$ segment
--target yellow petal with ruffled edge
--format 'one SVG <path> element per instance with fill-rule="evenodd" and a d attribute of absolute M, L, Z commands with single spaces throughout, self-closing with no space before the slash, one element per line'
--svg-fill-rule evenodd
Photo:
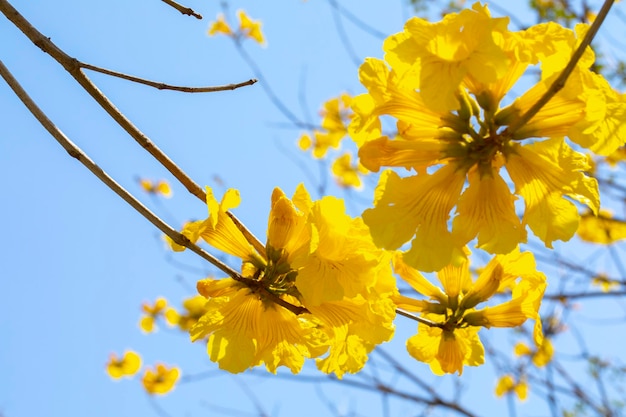
<path fill-rule="evenodd" d="M 429 364 L 432 372 L 438 375 L 457 372 L 462 375 L 464 365 L 477 366 L 484 363 L 484 348 L 478 336 L 479 328 L 471 327 L 455 330 L 454 333 L 420 323 L 418 327 L 418 333 L 407 340 L 407 350 L 411 356 L 418 360 Z M 425 315 L 424 317 L 429 319 L 437 316 Z"/>
<path fill-rule="evenodd" d="M 579 218 L 578 210 L 574 204 L 563 197 L 568 196 L 588 205 L 595 213 L 599 207 L 599 197 L 596 179 L 584 175 L 583 171 L 588 168 L 585 156 L 572 150 L 562 139 L 555 138 L 525 146 L 516 145 L 513 153 L 508 156 L 506 167 L 515 185 L 516 193 L 523 196 L 526 208 L 523 219 L 530 227 L 534 234 L 544 241 L 547 247 L 551 248 L 554 240 L 568 241 L 577 230 Z"/>
<path fill-rule="evenodd" d="M 453 166 L 445 166 L 432 175 L 419 175 L 402 179 L 392 171 L 381 177 L 377 192 L 380 197 L 377 201 L 375 208 L 366 210 L 361 217 L 369 227 L 375 244 L 386 249 L 397 249 L 414 236 L 411 249 L 405 255 L 405 262 L 421 271 L 434 271 L 448 264 L 453 260 L 458 261 L 465 257 L 459 244 L 453 239 L 447 228 L 449 213 L 459 197 L 465 178 L 464 172 L 457 172 Z"/>
<path fill-rule="evenodd" d="M 393 320 L 395 316 L 394 306 L 389 298 L 380 298 L 376 300 L 367 300 L 361 297 L 356 297 L 351 299 L 346 298 L 340 301 L 325 303 L 318 306 L 311 307 L 311 313 L 322 323 L 322 327 L 329 337 L 330 350 L 327 357 L 316 360 L 318 369 L 326 373 L 334 373 L 340 380 L 344 373 L 355 373 L 361 370 L 368 358 L 368 354 L 376 345 L 390 340 L 394 332 Z"/>
<path fill-rule="evenodd" d="M 434 271 L 452 262 L 457 264 L 466 257 L 462 249 L 463 244 L 456 241 L 447 228 L 448 215 L 458 199 L 465 180 L 465 174 L 448 165 L 431 175 L 421 175 L 405 178 L 401 178 L 393 172 L 382 176 L 377 191 L 377 199 L 375 208 L 366 210 L 361 217 L 369 227 L 375 244 L 386 249 L 397 249 L 414 235 L 410 250 L 404 254 L 405 262 L 419 270 L 426 271 Z"/>
<path fill-rule="evenodd" d="M 469 187 L 465 190 L 458 203 L 457 214 L 452 223 L 452 233 L 463 242 L 468 242 L 478 235 L 478 242 L 477 247 L 491 253 L 507 253 L 514 249 L 519 243 L 526 241 L 526 232 L 520 220 L 516 214 L 514 204 L 515 199 L 504 180 L 494 171 L 492 176 L 487 174 L 482 176 L 476 171 L 469 171 Z"/>

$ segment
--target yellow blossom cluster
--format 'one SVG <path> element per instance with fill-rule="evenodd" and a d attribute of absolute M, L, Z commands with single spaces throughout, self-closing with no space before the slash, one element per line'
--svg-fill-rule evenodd
<path fill-rule="evenodd" d="M 261 22 L 252 19 L 242 10 L 238 10 L 237 15 L 239 19 L 239 24 L 237 30 L 233 31 L 227 21 L 223 13 L 218 14 L 217 20 L 211 23 L 209 29 L 208 33 L 211 37 L 217 34 L 221 34 L 232 37 L 236 39 L 247 38 L 252 39 L 261 45 L 266 45 L 266 41 L 263 33 L 261 30 Z"/>
<path fill-rule="evenodd" d="M 385 60 L 370 58 L 360 67 L 360 80 L 369 92 L 352 99 L 354 116 L 348 130 L 358 145 L 361 163 L 372 172 L 383 167 L 404 168 L 413 172 L 406 177 L 388 169 L 382 173 L 372 208 L 362 214 L 378 247 L 396 250 L 410 241 L 412 246 L 404 253 L 405 262 L 420 270 L 435 271 L 450 263 L 458 265 L 465 259 L 463 247 L 477 237 L 477 247 L 494 254 L 506 254 L 527 239 L 526 226 L 550 248 L 555 240 L 569 240 L 578 229 L 579 215 L 574 200 L 586 205 L 596 214 L 600 205 L 597 181 L 584 173 L 589 169 L 588 157 L 574 150 L 566 141 L 566 137 L 580 146 L 602 155 L 609 155 L 622 145 L 626 136 L 626 97 L 613 90 L 604 78 L 590 70 L 595 55 L 588 47 L 564 87 L 526 123 L 517 123 L 550 87 L 565 66 L 588 27 L 580 25 L 573 31 L 552 23 L 540 24 L 518 32 L 507 30 L 508 18 L 492 18 L 486 5 L 476 4 L 435 24 L 416 17 L 407 22 L 403 32 L 391 36 L 384 41 Z M 501 108 L 501 102 L 513 85 L 529 69 L 537 66 L 541 74 L 541 80 L 508 105 Z M 389 137 L 381 133 L 382 116 L 397 118 L 397 136 Z M 524 205 L 520 216 L 516 213 L 523 207 L 515 201 L 521 198 Z M 451 220 L 451 210 L 456 207 L 455 217 Z"/>
<path fill-rule="evenodd" d="M 545 275 L 537 271 L 533 254 L 519 250 L 519 244 L 527 241 L 527 228 L 550 249 L 554 241 L 568 241 L 576 232 L 581 239 L 604 244 L 626 237 L 625 225 L 601 211 L 597 181 L 589 175 L 591 158 L 573 148 L 585 148 L 612 161 L 621 161 L 626 135 L 626 96 L 615 92 L 604 78 L 590 69 L 596 57 L 588 46 L 566 83 L 529 121 L 523 117 L 548 92 L 588 30 L 583 24 L 570 31 L 552 22 L 510 32 L 507 18 L 492 18 L 486 5 L 477 4 L 434 23 L 416 17 L 408 20 L 403 31 L 385 39 L 383 59 L 367 58 L 358 71 L 367 92 L 354 98 L 345 93 L 324 103 L 320 128 L 300 136 L 299 147 L 317 159 L 325 158 L 331 148 L 339 150 L 343 138 L 349 135 L 358 147 L 359 162 L 344 152 L 331 166 L 340 186 L 361 188 L 364 173 L 382 171 L 372 204 L 358 219 L 346 214 L 343 200 L 328 196 L 314 202 L 302 184 L 290 199 L 279 187 L 272 193 L 265 244 L 244 231 L 229 212 L 240 204 L 239 192 L 229 188 L 219 201 L 207 186 L 208 218 L 186 224 L 181 233 L 194 244 L 201 240 L 216 250 L 241 260 L 240 268 L 225 279 L 201 279 L 197 284 L 198 295 L 184 301 L 181 312 L 169 307 L 164 299 L 143 305 L 142 330 L 152 332 L 158 317 L 190 334 L 192 340 L 205 342 L 209 359 L 234 374 L 263 364 L 273 374 L 281 365 L 298 374 L 307 359 L 315 359 L 318 369 L 338 377 L 361 370 L 374 347 L 393 338 L 396 311 L 419 321 L 417 332 L 405 342 L 411 357 L 428 364 L 434 374 L 462 374 L 464 367 L 482 365 L 485 351 L 478 332 L 483 328 L 521 326 L 529 319 L 534 321 L 532 348 L 520 342 L 514 352 L 540 368 L 551 361 L 554 351 L 551 340 L 544 338 L 539 310 L 547 284 Z M 248 38 L 265 43 L 259 24 L 239 10 L 239 28 L 234 32 L 222 14 L 210 26 L 209 35 L 224 34 L 237 40 Z M 160 365 L 144 374 L 143 385 L 151 395 L 168 392 L 179 378 L 179 370 Z M 113 378 L 135 374 L 141 366 L 129 352 L 122 359 L 112 358 L 107 370 Z M 527 381 L 505 374 L 496 385 L 497 396 L 513 393 L 525 400 Z M 477 248 L 494 255 L 472 280 L 468 245 L 475 240 Z M 507 96 L 514 84 L 531 68 L 539 69 L 540 80 L 517 98 Z M 409 296 L 398 293 L 394 273 L 420 295 Z M 141 182 L 146 192 L 166 194 L 157 184 Z M 394 134 L 382 132 L 383 119 L 396 121 Z M 437 286 L 418 271 L 436 273 Z M 186 248 L 169 240 L 172 249 L 180 252 Z M 577 204 L 588 208 L 581 217 Z"/>
<path fill-rule="evenodd" d="M 396 273 L 416 291 L 428 299 L 417 299 L 401 295 L 393 296 L 397 306 L 403 310 L 420 313 L 422 319 L 418 327 L 418 333 L 407 340 L 407 350 L 415 359 L 429 364 L 435 374 L 462 372 L 464 365 L 475 366 L 484 363 L 484 349 L 477 333 L 481 327 L 519 327 L 529 318 L 535 321 L 533 336 L 537 346 L 543 346 L 543 337 L 539 309 L 546 286 L 546 276 L 536 271 L 534 258 L 530 252 L 521 253 L 515 250 L 505 255 L 496 255 L 483 269 L 474 282 L 471 278 L 467 260 L 458 266 L 449 265 L 440 270 L 436 275 L 442 287 L 437 287 L 416 270 L 407 265 L 398 253 L 394 258 L 394 268 Z M 506 293 L 510 299 L 502 303 L 477 309 L 479 304 L 487 302 L 497 293 Z"/>
<path fill-rule="evenodd" d="M 154 370 L 151 368 L 146 369 L 142 378 L 142 384 L 145 390 L 150 394 L 157 394 L 161 395 L 169 393 L 174 387 L 180 376 L 180 370 L 176 367 L 168 367 L 160 363 L 155 365 Z M 110 377 L 117 380 L 123 377 L 132 377 L 138 373 L 141 367 L 141 357 L 136 352 L 127 350 L 120 359 L 116 354 L 112 353 L 106 367 L 107 372 Z"/>
<path fill-rule="evenodd" d="M 302 134 L 298 142 L 299 148 L 304 151 L 311 150 L 314 158 L 318 159 L 327 158 L 329 148 L 340 149 L 344 138 L 348 136 L 348 125 L 352 117 L 350 106 L 352 97 L 343 92 L 339 97 L 333 98 L 325 102 L 320 113 L 322 118 L 320 128 L 314 129 L 309 133 Z M 357 160 L 353 162 L 353 158 L 349 151 L 345 151 L 332 162 L 332 173 L 338 185 L 344 188 L 362 189 L 361 177 L 370 172 Z"/>
<path fill-rule="evenodd" d="M 368 353 L 377 345 L 390 339 L 393 334 L 394 305 L 390 297 L 396 292 L 395 283 L 389 267 L 390 255 L 374 245 L 361 218 L 354 219 L 347 215 L 342 201 L 332 197 L 325 197 L 318 201 L 312 201 L 304 186 L 299 186 L 291 200 L 277 187 L 272 194 L 266 245 L 261 249 L 248 240 L 226 212 L 239 205 L 240 197 L 236 190 L 228 190 L 219 203 L 207 187 L 208 219 L 187 224 L 181 233 L 194 242 L 201 239 L 217 249 L 242 260 L 240 276 L 221 279 L 206 279 L 198 282 L 197 291 L 207 299 L 206 311 L 189 330 L 192 340 L 206 340 L 208 356 L 223 369 L 236 373 L 264 363 L 269 372 L 275 372 L 279 366 L 285 366 L 295 373 L 299 372 L 306 358 L 317 358 L 318 369 L 338 376 L 359 371 L 366 362 Z M 174 250 L 185 249 L 172 243 Z"/>

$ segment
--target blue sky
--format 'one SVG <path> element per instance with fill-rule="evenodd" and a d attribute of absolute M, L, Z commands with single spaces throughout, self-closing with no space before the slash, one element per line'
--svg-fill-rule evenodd
<path fill-rule="evenodd" d="M 4 82 L 0 82 L 0 179 L 2 186 L 3 241 L 0 256 L 3 289 L 0 295 L 0 415 L 15 417 L 38 416 L 112 416 L 159 415 L 137 381 L 112 382 L 104 372 L 109 353 L 131 348 L 140 353 L 148 366 L 158 361 L 182 366 L 184 376 L 211 371 L 207 378 L 180 386 L 170 395 L 155 402 L 171 416 L 207 415 L 207 408 L 218 406 L 254 414 L 251 389 L 272 416 L 329 414 L 323 400 L 328 395 L 339 409 L 369 415 L 381 405 L 377 397 L 335 384 L 307 384 L 254 375 L 238 378 L 219 371 L 208 361 L 201 345 L 191 345 L 185 335 L 166 328 L 153 335 L 143 335 L 138 327 L 141 303 L 164 295 L 176 305 L 209 270 L 193 253 L 172 255 L 166 249 L 159 232 L 65 153 L 19 102 Z M 301 181 L 313 190 L 317 184 L 318 167 L 299 152 L 295 145 L 300 132 L 270 103 L 259 84 L 234 91 L 196 95 L 157 90 L 99 74 L 89 73 L 95 83 L 124 113 L 199 184 L 214 186 L 220 194 L 224 189 L 214 178 L 219 177 L 225 186 L 239 189 L 244 201 L 236 213 L 263 240 L 271 190 L 277 185 L 290 195 Z M 121 1 L 94 2 L 30 0 L 12 3 L 31 23 L 73 57 L 92 64 L 162 82 L 193 86 L 222 85 L 255 77 L 228 39 L 206 37 L 208 24 L 220 10 L 217 2 L 186 3 L 204 16 L 203 21 L 181 15 L 160 1 Z M 99 108 L 65 71 L 2 17 L 0 21 L 0 58 L 53 121 L 107 172 L 177 228 L 187 219 L 205 216 L 206 208 L 179 185 Z M 293 113 L 303 120 L 315 120 L 320 103 L 343 92 L 360 93 L 356 66 L 339 40 L 330 6 L 323 1 L 256 2 L 232 1 L 230 12 L 242 7 L 254 18 L 261 18 L 268 43 L 267 49 L 248 41 L 244 47 L 264 72 L 269 85 Z M 489 364 L 479 369 L 468 369 L 460 380 L 456 376 L 433 379 L 433 384 L 448 393 L 457 381 L 464 384 L 462 402 L 481 412 L 504 410 L 505 401 L 478 402 L 476 398 L 493 397 L 494 371 Z M 384 34 L 399 32 L 410 11 L 402 2 L 347 1 L 344 5 Z M 384 349 L 428 379 L 428 366 L 412 362 L 404 350 L 404 340 L 415 331 L 415 324 L 399 321 L 397 339 Z M 356 55 L 382 57 L 382 41 L 344 21 Z M 172 200 L 158 200 L 141 193 L 136 177 L 167 178 L 175 190 Z M 622 333 L 602 331 L 605 344 L 616 346 L 624 342 Z M 416 412 L 409 403 L 394 404 L 393 416 Z M 343 197 L 342 191 L 331 185 L 329 191 Z M 526 406 L 534 410 L 533 397 Z M 358 198 L 370 201 L 367 192 Z"/>

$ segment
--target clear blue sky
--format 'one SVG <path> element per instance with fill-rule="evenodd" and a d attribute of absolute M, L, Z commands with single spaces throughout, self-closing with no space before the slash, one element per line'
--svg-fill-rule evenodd
<path fill-rule="evenodd" d="M 332 397 L 338 409 L 376 416 L 381 406 L 377 397 L 335 384 L 303 384 L 253 376 L 235 378 L 218 370 L 206 357 L 202 346 L 190 344 L 186 336 L 167 328 L 147 337 L 138 330 L 141 303 L 163 295 L 174 303 L 191 294 L 196 280 L 205 276 L 172 263 L 158 231 L 64 152 L 4 84 L 0 82 L 0 161 L 2 240 L 0 255 L 0 415 L 11 417 L 50 416 L 157 416 L 138 381 L 111 382 L 104 370 L 109 353 L 131 348 L 140 353 L 148 366 L 158 361 L 181 366 L 185 375 L 215 371 L 209 379 L 182 385 L 157 403 L 171 416 L 215 415 L 206 410 L 215 404 L 254 414 L 255 407 L 239 380 L 255 392 L 271 416 L 328 415 L 322 397 Z M 290 195 L 301 181 L 313 190 L 318 175 L 317 166 L 301 154 L 295 146 L 299 133 L 269 101 L 259 84 L 236 91 L 195 95 L 158 90 L 102 75 L 89 73 L 104 93 L 199 184 L 219 187 L 214 176 L 242 192 L 243 204 L 235 213 L 263 239 L 271 191 L 277 185 Z M 220 10 L 218 2 L 186 2 L 205 17 L 201 20 L 181 15 L 158 0 L 92 2 L 31 0 L 12 3 L 30 22 L 69 54 L 85 62 L 161 82 L 194 86 L 219 85 L 253 79 L 254 74 L 236 53 L 229 39 L 206 37 L 208 24 Z M 59 65 L 27 40 L 7 19 L 0 17 L 0 58 L 54 122 L 112 176 L 177 228 L 186 219 L 204 217 L 206 208 L 179 185 L 96 105 Z M 329 3 L 321 0 L 268 2 L 232 1 L 230 12 L 243 7 L 251 17 L 262 19 L 268 48 L 249 42 L 244 47 L 263 70 L 269 84 L 287 107 L 303 120 L 318 121 L 316 114 L 321 103 L 343 91 L 361 93 L 355 64 L 339 40 Z M 474 410 L 494 415 L 505 407 L 505 401 L 492 400 L 495 381 L 490 364 L 478 369 L 467 369 L 461 380 L 454 376 L 432 379 L 434 386 L 448 391 L 458 380 L 464 384 L 462 402 Z M 347 8 L 385 34 L 399 32 L 410 11 L 401 1 L 343 1 Z M 382 41 L 343 21 L 357 57 L 381 56 Z M 404 339 L 415 331 L 415 324 L 399 320 L 397 340 L 384 348 L 429 380 L 427 365 L 413 363 L 404 350 Z M 135 177 L 170 179 L 175 198 L 157 201 L 141 193 Z M 176 261 L 200 271 L 207 271 L 199 259 L 187 253 L 175 256 Z M 603 332 L 606 345 L 623 345 L 624 334 Z M 393 415 L 408 415 L 416 410 L 404 403 L 393 409 Z M 545 410 L 530 399 L 527 410 Z M 359 198 L 369 202 L 372 196 L 365 191 Z M 329 191 L 343 196 L 340 190 L 331 186 Z"/>

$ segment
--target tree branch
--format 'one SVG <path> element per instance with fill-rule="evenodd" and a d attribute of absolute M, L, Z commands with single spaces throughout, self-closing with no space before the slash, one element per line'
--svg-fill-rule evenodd
<path fill-rule="evenodd" d="M 233 278 L 239 280 L 243 279 L 240 274 L 192 242 L 186 237 L 171 227 L 157 216 L 105 172 L 62 132 L 45 114 L 30 97 L 6 67 L 0 59 L 0 74 L 18 97 L 41 124 L 71 156 L 80 162 L 109 188 L 155 226 L 178 244 L 188 248 Z"/>
<path fill-rule="evenodd" d="M 218 91 L 233 90 L 246 86 L 255 84 L 258 80 L 252 79 L 239 83 L 225 85 L 221 86 L 201 87 L 176 86 L 149 80 L 133 76 L 92 65 L 87 63 L 79 62 L 79 66 L 86 69 L 123 79 L 133 82 L 149 86 L 161 90 L 170 90 L 191 93 L 218 92 Z"/>
<path fill-rule="evenodd" d="M 197 184 L 128 119 L 121 113 L 81 70 L 81 63 L 76 59 L 69 56 L 35 28 L 6 0 L 0 0 L 0 11 L 38 47 L 53 58 L 68 71 L 68 72 L 117 123 L 138 143 L 177 179 L 190 193 L 205 203 L 206 195 L 203 189 Z M 234 222 L 251 242 L 259 241 L 238 221 Z M 231 218 L 236 219 L 234 215 L 230 213 Z M 258 249 L 258 244 L 253 246 Z"/>
<path fill-rule="evenodd" d="M 553 97 L 563 88 L 569 76 L 575 68 L 586 49 L 591 43 L 613 4 L 615 0 L 605 0 L 603 5 L 593 23 L 578 47 L 570 59 L 567 65 L 550 87 L 536 103 L 524 114 L 519 118 L 513 121 L 502 135 L 509 136 L 513 136 L 514 132 L 521 127 L 527 124 L 549 101 Z"/>
<path fill-rule="evenodd" d="M 194 11 L 193 9 L 183 6 L 176 2 L 172 0 L 161 0 L 165 3 L 170 6 L 174 8 L 184 15 L 187 15 L 192 16 L 198 19 L 202 19 L 202 16 Z"/>

